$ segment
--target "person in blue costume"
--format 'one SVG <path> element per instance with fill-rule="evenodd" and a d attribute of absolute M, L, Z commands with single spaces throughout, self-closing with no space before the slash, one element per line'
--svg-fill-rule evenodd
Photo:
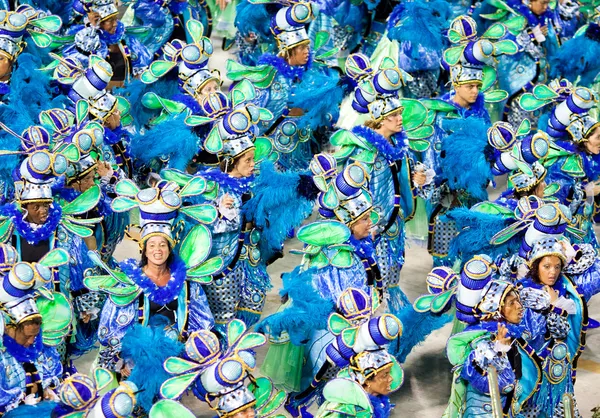
<path fill-rule="evenodd" d="M 323 395 L 325 400 L 315 415 L 318 418 L 340 418 L 348 416 L 384 418 L 390 417 L 395 406 L 389 399 L 390 394 L 399 389 L 403 382 L 403 371 L 390 354 L 384 348 L 377 350 L 368 350 L 354 355 L 351 359 L 348 368 L 338 373 L 337 377 L 326 384 L 323 389 Z"/>
<path fill-rule="evenodd" d="M 133 342 L 132 335 L 144 334 L 148 338 L 158 338 L 162 335 L 171 340 L 185 339 L 190 331 L 213 328 L 214 322 L 200 280 L 191 276 L 191 269 L 206 261 L 211 240 L 209 230 L 202 222 L 194 226 L 178 243 L 172 230 L 178 213 L 190 213 L 205 222 L 215 221 L 216 213 L 213 206 L 207 204 L 182 206 L 182 197 L 200 195 L 204 191 L 197 180 L 189 185 L 186 194 L 180 195 L 185 191 L 172 182 L 161 181 L 154 187 L 141 190 L 130 180 L 121 180 L 116 187 L 118 197 L 111 202 L 114 211 L 123 211 L 138 207 L 140 211 L 141 231 L 140 247 L 142 251 L 141 263 L 131 258 L 121 262 L 118 270 L 112 270 L 102 262 L 97 253 L 90 253 L 96 263 L 109 272 L 109 276 L 87 276 L 83 282 L 90 290 L 103 291 L 109 294 L 101 313 L 98 335 L 101 346 L 97 361 L 99 366 L 121 374 L 125 378 L 135 369 L 135 358 L 128 358 L 125 349 L 127 339 Z"/>
<path fill-rule="evenodd" d="M 520 282 L 523 287 L 521 291 L 526 309 L 525 320 L 530 335 L 529 342 L 543 361 L 542 365 L 544 372 L 541 385 L 537 393 L 530 401 L 527 409 L 541 417 L 561 417 L 565 415 L 562 397 L 564 393 L 573 393 L 578 359 L 585 346 L 585 335 L 588 321 L 587 314 L 587 303 L 592 296 L 600 292 L 600 282 L 597 271 L 597 252 L 588 244 L 573 246 L 554 230 L 546 230 L 537 234 L 538 238 L 527 258 L 528 273 Z M 574 416 L 581 416 L 577 410 Z"/>
<path fill-rule="evenodd" d="M 27 46 L 26 38 L 30 32 L 42 33 L 44 37 L 49 33 L 56 32 L 60 30 L 62 23 L 58 16 L 50 15 L 27 5 L 21 5 L 14 11 L 4 10 L 0 9 L 0 11 L 3 15 L 2 23 L 0 23 L 0 100 L 10 92 L 10 79 L 17 59 Z M 42 42 L 37 37 L 33 37 L 34 43 L 42 47 Z"/>
<path fill-rule="evenodd" d="M 248 67 L 230 60 L 227 63 L 227 76 L 236 83 L 246 78 L 251 81 L 259 91 L 254 102 L 259 106 L 268 109 L 273 115 L 273 119 L 259 124 L 259 134 L 270 139 L 273 149 L 269 159 L 275 162 L 280 171 L 299 169 L 306 169 L 312 157 L 325 141 L 319 141 L 317 131 L 326 133 L 337 119 L 339 108 L 344 92 L 342 86 L 338 85 L 340 78 L 338 72 L 317 61 L 312 52 L 310 42 L 305 26 L 313 17 L 312 4 L 307 2 L 300 2 L 291 6 L 280 8 L 271 19 L 271 29 L 276 39 L 279 53 L 275 55 L 268 53 L 263 54 L 256 67 Z M 318 51 L 321 46 L 315 44 L 314 48 Z"/>
<path fill-rule="evenodd" d="M 399 99 L 397 92 L 411 77 L 390 62 L 375 72 L 371 67 L 369 59 L 361 54 L 353 54 L 347 60 L 347 72 L 359 81 L 352 106 L 357 112 L 371 116 L 363 126 L 356 126 L 350 131 L 342 130 L 335 132 L 330 141 L 339 149 L 333 154 L 341 166 L 359 163 L 368 174 L 368 188 L 374 200 L 374 209 L 379 219 L 375 227 L 378 264 L 382 279 L 379 290 L 385 293 L 389 292 L 390 304 L 395 313 L 406 300 L 398 285 L 401 269 L 404 262 L 404 223 L 413 216 L 415 208 L 416 189 L 424 184 L 426 179 L 424 172 L 415 172 L 414 165 L 407 151 L 408 143 L 403 127 L 403 112 L 405 107 L 409 107 L 411 115 L 414 107 L 423 108 L 416 101 Z M 414 128 L 413 120 L 407 122 Z M 374 95 L 368 92 L 375 91 Z"/>
<path fill-rule="evenodd" d="M 14 268 L 17 261 L 15 251 L 3 244 L 1 250 L 2 289 L 0 295 L 3 311 L 0 326 L 2 330 L 2 349 L 0 359 L 4 372 L 0 384 L 0 414 L 9 416 L 13 409 L 15 414 L 25 405 L 38 405 L 41 409 L 58 399 L 54 391 L 59 385 L 62 375 L 61 357 L 55 347 L 46 344 L 42 331 L 44 319 L 36 303 L 36 290 L 44 285 L 40 278 L 27 278 L 27 270 Z M 26 263 L 17 263 L 16 265 L 25 267 Z"/>
<path fill-rule="evenodd" d="M 452 221 L 444 221 L 441 216 L 449 209 L 455 207 L 469 207 L 487 198 L 486 188 L 488 182 L 492 180 L 489 147 L 485 140 L 490 117 L 485 104 L 499 101 L 506 97 L 506 92 L 491 89 L 496 78 L 494 67 L 496 56 L 513 52 L 515 46 L 513 42 L 498 40 L 506 31 L 503 25 L 497 24 L 491 27 L 478 38 L 476 23 L 470 16 L 459 16 L 450 24 L 449 37 L 454 46 L 444 51 L 443 64 L 449 67 L 453 90 L 436 100 L 423 101 L 424 105 L 435 112 L 435 129 L 429 140 L 430 146 L 415 154 L 415 158 L 435 171 L 435 180 L 424 194 L 427 201 L 426 209 L 429 220 L 428 249 L 434 258 L 434 265 L 447 265 L 453 261 L 447 258 L 449 244 L 456 231 Z M 468 166 L 461 166 L 466 152 L 473 158 Z"/>
<path fill-rule="evenodd" d="M 63 263 L 52 273 L 52 280 L 44 284 L 47 290 L 63 294 L 74 303 L 77 319 L 86 323 L 97 308 L 93 303 L 88 303 L 86 292 L 80 292 L 84 287 L 82 282 L 84 269 L 92 266 L 86 255 L 88 250 L 84 240 L 92 235 L 92 227 L 101 220 L 97 218 L 80 219 L 79 215 L 89 212 L 97 205 L 100 197 L 100 189 L 95 185 L 69 203 L 62 201 L 53 193 L 63 185 L 63 177 L 68 167 L 68 160 L 63 150 L 49 150 L 50 134 L 41 126 L 33 126 L 26 130 L 20 138 L 23 150 L 29 156 L 15 169 L 15 201 L 2 206 L 0 220 L 6 231 L 2 238 L 3 242 L 10 242 L 16 249 L 22 262 L 39 262 L 52 252 L 62 249 L 71 257 L 72 263 Z M 57 343 L 65 361 L 91 348 L 83 334 L 77 331 L 74 345 L 75 351 L 70 350 L 67 344 Z"/>
<path fill-rule="evenodd" d="M 497 414 L 504 416 L 519 416 L 524 404 L 533 394 L 538 384 L 540 373 L 537 359 L 533 350 L 522 337 L 525 329 L 522 321 L 524 310 L 517 288 L 511 282 L 493 279 L 495 267 L 486 256 L 480 255 L 469 261 L 459 279 L 456 292 L 456 318 L 467 325 L 464 330 L 451 336 L 447 344 L 446 352 L 449 360 L 454 367 L 451 395 L 444 416 L 453 417 L 471 417 L 480 416 L 491 417 Z M 497 381 L 490 379 L 489 366 L 496 367 Z M 498 399 L 492 396 L 492 385 L 496 386 L 495 390 L 499 395 Z"/>
<path fill-rule="evenodd" d="M 242 320 L 235 319 L 228 323 L 225 340 L 221 342 L 216 334 L 205 330 L 192 333 L 186 344 L 185 351 L 181 357 L 170 357 L 164 367 L 172 377 L 165 382 L 161 388 L 161 395 L 163 399 L 155 404 L 150 412 L 150 417 L 172 418 L 194 416 L 191 412 L 177 401 L 185 393 L 190 391 L 200 400 L 207 403 L 211 410 L 215 412 L 217 417 L 228 418 L 247 418 L 271 416 L 279 409 L 285 400 L 285 392 L 276 388 L 268 378 L 252 376 L 256 365 L 255 350 L 266 343 L 264 335 L 249 331 Z M 193 364 L 194 370 L 178 367 L 184 364 Z"/>
<path fill-rule="evenodd" d="M 595 101 L 595 95 L 591 90 L 581 87 L 575 87 L 565 80 L 552 82 L 548 87 L 556 92 L 554 100 L 559 103 L 551 110 L 545 130 L 553 140 L 547 157 L 542 160 L 548 172 L 547 177 L 547 183 L 556 183 L 559 187 L 554 196 L 563 204 L 569 207 L 577 222 L 577 227 L 585 232 L 583 242 L 592 244 L 597 247 L 598 243 L 593 227 L 593 221 L 597 215 L 597 196 L 600 192 L 600 188 L 597 184 L 600 174 L 599 168 L 600 158 L 600 123 L 589 112 Z M 532 101 L 533 106 L 538 106 L 548 101 Z"/>
<path fill-rule="evenodd" d="M 502 119 L 508 122 L 516 128 L 524 118 L 529 118 L 533 126 L 536 126 L 541 113 L 537 112 L 530 113 L 525 111 L 520 107 L 519 103 L 523 94 L 531 91 L 536 84 L 548 82 L 549 59 L 555 52 L 559 44 L 557 29 L 554 23 L 554 11 L 549 8 L 549 2 L 545 0 L 538 0 L 524 1 L 510 0 L 501 5 L 509 8 L 510 12 L 497 14 L 495 18 L 506 25 L 508 32 L 506 38 L 514 41 L 518 46 L 518 53 L 511 56 L 504 56 L 500 58 L 498 66 L 499 87 L 509 93 L 504 108 L 504 113 Z"/>
<path fill-rule="evenodd" d="M 96 0 L 86 5 L 85 25 L 73 25 L 67 33 L 74 34 L 74 43 L 63 50 L 63 55 L 67 57 L 73 55 L 86 65 L 91 55 L 97 55 L 108 61 L 114 71 L 108 86 L 109 91 L 115 87 L 121 87 L 128 83 L 132 77 L 139 75 L 152 61 L 155 56 L 134 36 L 128 35 L 123 24 L 118 18 L 118 10 L 113 0 Z"/>
<path fill-rule="evenodd" d="M 138 29 L 143 32 L 139 36 L 139 40 L 146 48 L 151 55 L 158 53 L 161 48 L 172 38 L 176 24 L 181 24 L 178 17 L 188 6 L 187 0 L 172 0 L 164 2 L 157 2 L 150 0 L 137 0 L 131 7 L 133 10 L 133 20 L 129 26 Z M 177 34 L 185 36 L 185 33 L 181 34 Z"/>

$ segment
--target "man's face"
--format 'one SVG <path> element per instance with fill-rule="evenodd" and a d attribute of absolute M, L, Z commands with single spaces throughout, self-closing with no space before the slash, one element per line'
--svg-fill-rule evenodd
<path fill-rule="evenodd" d="M 22 328 L 16 330 L 15 335 L 15 341 L 20 345 L 27 348 L 33 345 L 37 336 L 40 331 L 40 325 L 34 324 L 24 325 Z"/>
<path fill-rule="evenodd" d="M 40 225 L 44 224 L 48 218 L 50 203 L 46 202 L 35 202 L 24 205 L 24 209 L 28 212 L 26 218 L 29 222 Z"/>

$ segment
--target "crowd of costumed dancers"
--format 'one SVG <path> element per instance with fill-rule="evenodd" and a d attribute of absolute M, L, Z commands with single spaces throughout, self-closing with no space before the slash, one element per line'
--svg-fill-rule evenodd
<path fill-rule="evenodd" d="M 0 414 L 4 417 L 188 418 L 197 403 L 205 403 L 218 417 L 241 418 L 276 416 L 335 418 L 402 416 L 402 406 L 390 403 L 390 394 L 402 386 L 405 358 L 434 331 L 453 322 L 445 353 L 453 388 L 443 417 L 581 418 L 574 394 L 578 361 L 597 322 L 588 316 L 588 303 L 600 289 L 600 245 L 593 226 L 600 215 L 600 124 L 598 113 L 600 61 L 600 4 L 595 0 L 313 0 L 0 0 L 0 374 Z M 427 293 L 411 301 L 400 288 L 408 241 L 426 246 L 434 261 L 430 274 L 420 279 Z M 282 288 L 275 290 L 266 267 L 282 257 L 292 237 L 301 263 L 282 275 Z M 138 242 L 141 256 L 118 262 L 114 250 L 124 238 Z M 282 302 L 272 315 L 263 315 L 268 291 L 278 291 Z M 233 57 L 224 63 L 211 61 L 216 43 Z M 257 365 L 256 352 L 262 345 L 267 356 Z M 83 370 L 83 356 L 94 359 L 92 368 Z"/>

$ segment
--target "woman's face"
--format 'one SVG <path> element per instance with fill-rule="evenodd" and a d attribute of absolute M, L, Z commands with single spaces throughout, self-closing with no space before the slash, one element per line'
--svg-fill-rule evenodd
<path fill-rule="evenodd" d="M 145 254 L 149 263 L 160 266 L 165 264 L 170 254 L 170 251 L 168 242 L 165 237 L 159 236 L 153 236 L 146 241 Z"/>
<path fill-rule="evenodd" d="M 99 26 L 104 31 L 110 34 L 115 34 L 117 29 L 118 16 L 113 16 L 101 22 Z"/>
<path fill-rule="evenodd" d="M 549 286 L 553 286 L 556 282 L 561 274 L 562 266 L 562 262 L 560 258 L 556 256 L 552 255 L 543 257 L 539 264 L 538 271 L 538 276 L 541 284 Z"/>
<path fill-rule="evenodd" d="M 12 61 L 11 61 L 6 57 L 2 55 L 0 55 L 0 81 L 8 81 L 12 72 Z"/>
<path fill-rule="evenodd" d="M 403 127 L 402 111 L 397 112 L 392 114 L 385 117 L 381 122 L 382 128 L 390 132 L 394 133 L 398 133 L 402 131 Z"/>
<path fill-rule="evenodd" d="M 205 84 L 200 91 L 200 96 L 198 100 L 199 101 L 204 97 L 208 96 L 209 94 L 214 93 L 220 90 L 218 82 L 215 80 L 211 80 Z"/>
<path fill-rule="evenodd" d="M 531 0 L 530 3 L 530 9 L 535 15 L 539 16 L 544 14 L 547 10 L 549 6 L 549 0 Z"/>
<path fill-rule="evenodd" d="M 477 100 L 477 99 L 481 85 L 481 83 L 477 82 L 471 82 L 473 83 L 468 83 L 455 86 L 454 87 L 455 92 L 460 101 L 470 105 L 474 104 Z"/>
<path fill-rule="evenodd" d="M 370 217 L 368 213 L 357 220 L 350 228 L 353 236 L 357 239 L 363 239 L 369 236 L 371 232 L 371 229 L 373 225 Z"/>
<path fill-rule="evenodd" d="M 40 225 L 44 224 L 47 221 L 49 213 L 50 203 L 46 202 L 35 202 L 24 205 L 24 209 L 28 212 L 26 218 L 28 222 Z"/>
<path fill-rule="evenodd" d="M 523 317 L 523 306 L 521 303 L 519 295 L 516 292 L 512 291 L 505 297 L 504 304 L 501 309 L 501 314 L 503 318 L 507 321 L 514 324 L 519 324 Z"/>
<path fill-rule="evenodd" d="M 254 162 L 255 154 L 255 150 L 250 150 L 237 159 L 234 164 L 234 168 L 230 174 L 235 177 L 241 178 L 242 177 L 248 177 L 252 175 L 254 171 L 255 165 L 255 160 Z"/>
<path fill-rule="evenodd" d="M 594 130 L 584 143 L 584 145 L 588 153 L 595 155 L 600 154 L 600 126 L 594 129 Z"/>
<path fill-rule="evenodd" d="M 368 392 L 373 395 L 388 395 L 391 391 L 392 378 L 391 373 L 391 367 L 389 367 L 376 373 L 373 377 L 368 380 L 366 384 Z"/>

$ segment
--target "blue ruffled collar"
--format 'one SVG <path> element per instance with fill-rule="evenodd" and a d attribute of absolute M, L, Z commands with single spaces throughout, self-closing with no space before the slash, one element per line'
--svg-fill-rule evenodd
<path fill-rule="evenodd" d="M 220 187 L 224 189 L 225 191 L 240 195 L 247 193 L 250 189 L 255 178 L 254 175 L 243 178 L 239 178 L 233 177 L 217 168 L 209 168 L 209 169 L 196 173 L 200 176 L 209 181 L 214 181 L 218 183 Z"/>
<path fill-rule="evenodd" d="M 124 38 L 125 34 L 125 26 L 121 21 L 117 21 L 117 28 L 115 33 L 111 34 L 101 29 L 98 31 L 99 35 L 101 41 L 107 45 L 111 45 L 119 43 Z"/>
<path fill-rule="evenodd" d="M 24 219 L 24 212 L 22 212 L 17 208 L 15 204 L 11 203 L 3 207 L 1 211 L 3 215 L 10 217 L 17 233 L 29 243 L 33 245 L 37 245 L 40 242 L 48 239 L 56 230 L 62 218 L 62 209 L 59 204 L 52 203 L 49 209 L 48 218 L 45 223 L 37 228 L 32 227 L 33 224 Z"/>
<path fill-rule="evenodd" d="M 401 133 L 394 136 L 395 143 L 399 136 L 402 141 L 402 145 L 393 145 L 383 136 L 372 129 L 365 126 L 357 126 L 352 129 L 352 133 L 353 133 L 365 139 L 373 146 L 377 149 L 378 153 L 386 159 L 390 163 L 400 160 L 404 157 L 405 151 L 403 148 L 404 138 L 404 134 Z"/>
<path fill-rule="evenodd" d="M 7 82 L 0 82 L 0 96 L 9 94 L 10 92 L 10 84 Z"/>
<path fill-rule="evenodd" d="M 34 363 L 37 358 L 42 350 L 43 346 L 42 334 L 40 330 L 40 332 L 35 339 L 33 346 L 25 347 L 17 343 L 13 338 L 9 336 L 5 333 L 3 336 L 3 343 L 8 353 L 12 355 L 18 362 L 23 363 L 29 362 L 30 363 Z"/>
<path fill-rule="evenodd" d="M 389 397 L 385 395 L 381 395 L 375 396 L 377 395 L 368 394 L 370 402 L 373 407 L 373 418 L 386 418 L 390 417 L 391 412 L 393 405 L 390 401 Z"/>
<path fill-rule="evenodd" d="M 104 137 L 103 141 L 109 145 L 113 145 L 123 140 L 123 136 L 128 137 L 129 134 L 121 125 L 113 130 L 105 127 L 104 132 Z"/>
<path fill-rule="evenodd" d="M 142 289 L 143 293 L 153 302 L 160 305 L 165 305 L 172 301 L 178 297 L 185 282 L 187 272 L 185 264 L 179 257 L 175 257 L 169 268 L 170 268 L 171 278 L 165 287 L 158 287 L 149 277 L 144 274 L 137 260 L 133 259 L 126 260 L 120 263 L 120 267 L 123 272 Z"/>
<path fill-rule="evenodd" d="M 365 259 L 371 262 L 375 260 L 375 246 L 373 240 L 369 237 L 359 240 L 351 235 L 348 242 L 355 250 L 355 252 L 361 259 Z"/>
<path fill-rule="evenodd" d="M 485 99 L 484 94 L 480 92 L 475 103 L 471 105 L 468 109 L 460 106 L 456 103 L 453 99 L 456 93 L 452 90 L 441 97 L 441 101 L 442 100 L 454 106 L 462 117 L 465 118 L 472 116 L 478 117 L 487 120 L 489 119 L 489 114 L 485 106 Z"/>
<path fill-rule="evenodd" d="M 308 62 L 303 66 L 291 66 L 281 57 L 270 53 L 266 53 L 260 57 L 258 64 L 261 65 L 268 65 L 272 66 L 283 76 L 287 79 L 293 81 L 297 79 L 301 79 L 305 72 L 312 67 L 313 57 L 313 53 L 310 54 Z"/>

